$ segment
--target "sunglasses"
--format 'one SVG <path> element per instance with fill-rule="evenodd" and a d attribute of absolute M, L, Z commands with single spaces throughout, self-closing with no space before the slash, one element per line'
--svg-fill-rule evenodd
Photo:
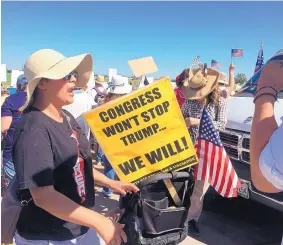
<path fill-rule="evenodd" d="M 74 76 L 76 79 L 77 81 L 78 77 L 78 72 L 77 71 L 73 71 L 71 72 L 63 78 L 69 81 L 70 81 L 72 76 Z"/>

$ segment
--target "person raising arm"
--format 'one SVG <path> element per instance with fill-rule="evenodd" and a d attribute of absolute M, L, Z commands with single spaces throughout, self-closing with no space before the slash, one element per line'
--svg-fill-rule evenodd
<path fill-rule="evenodd" d="M 283 190 L 283 149 L 282 145 L 283 131 L 283 123 L 278 127 L 274 114 L 274 106 L 277 94 L 283 89 L 283 54 L 281 54 L 281 61 L 270 61 L 263 69 L 259 81 L 256 95 L 254 100 L 255 108 L 251 132 L 251 144 L 250 148 L 251 156 L 251 175 L 253 183 L 258 190 L 269 193 L 276 193 Z"/>

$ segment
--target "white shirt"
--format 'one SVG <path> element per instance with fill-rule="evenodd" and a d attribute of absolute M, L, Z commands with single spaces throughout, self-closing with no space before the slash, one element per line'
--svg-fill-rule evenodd
<path fill-rule="evenodd" d="M 90 130 L 89 126 L 88 126 L 83 117 L 82 114 L 91 110 L 96 104 L 93 98 L 89 93 L 85 92 L 81 92 L 81 93 L 74 94 L 74 102 L 71 104 L 63 107 L 63 109 L 67 110 L 68 111 L 74 116 L 82 130 L 85 132 L 87 137 L 89 138 Z"/>
<path fill-rule="evenodd" d="M 283 123 L 281 123 L 281 124 L 277 130 L 275 130 L 271 137 L 268 143 L 262 151 L 259 160 L 259 166 L 261 171 L 263 175 L 269 182 L 273 184 L 274 187 L 283 191 Z"/>

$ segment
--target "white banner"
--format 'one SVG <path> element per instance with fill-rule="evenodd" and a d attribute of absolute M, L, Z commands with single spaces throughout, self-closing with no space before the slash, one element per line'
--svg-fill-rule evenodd
<path fill-rule="evenodd" d="M 7 80 L 7 75 L 6 64 L 1 64 L 0 67 L 0 78 L 1 82 L 6 82 Z"/>
<path fill-rule="evenodd" d="M 17 80 L 20 75 L 24 74 L 24 72 L 19 70 L 12 70 L 11 79 L 11 87 L 16 87 Z"/>

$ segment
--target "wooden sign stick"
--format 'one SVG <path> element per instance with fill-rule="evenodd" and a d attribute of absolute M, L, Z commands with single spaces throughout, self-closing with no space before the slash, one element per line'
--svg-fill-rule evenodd
<path fill-rule="evenodd" d="M 172 180 L 163 180 L 170 194 L 170 195 L 174 201 L 177 207 L 178 206 L 182 206 L 182 204 L 181 199 L 180 199 L 176 190 L 171 181 Z"/>

